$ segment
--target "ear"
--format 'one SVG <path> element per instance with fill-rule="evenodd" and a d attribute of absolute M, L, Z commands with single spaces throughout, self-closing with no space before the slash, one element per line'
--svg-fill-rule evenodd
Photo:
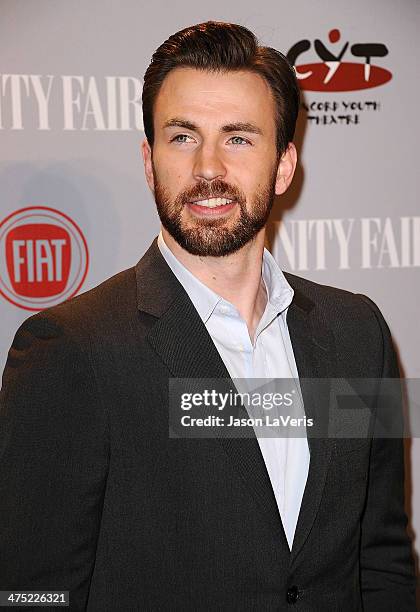
<path fill-rule="evenodd" d="M 154 193 L 154 179 L 152 165 L 152 151 L 146 137 L 143 141 L 141 146 L 144 165 L 146 179 L 150 189 Z"/>
<path fill-rule="evenodd" d="M 295 145 L 291 142 L 290 142 L 287 147 L 280 160 L 277 171 L 275 190 L 276 195 L 281 195 L 287 190 L 293 178 L 297 163 L 297 153 Z"/>

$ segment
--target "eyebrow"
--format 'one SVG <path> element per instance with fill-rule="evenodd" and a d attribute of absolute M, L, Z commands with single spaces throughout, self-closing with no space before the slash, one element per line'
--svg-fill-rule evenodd
<path fill-rule="evenodd" d="M 253 123 L 247 122 L 234 122 L 222 126 L 219 131 L 222 133 L 239 132 L 244 132 L 262 135 L 263 133 L 261 129 Z M 166 121 L 163 125 L 164 128 L 177 127 L 188 129 L 192 131 L 198 131 L 198 126 L 188 120 L 180 118 L 174 118 Z"/>

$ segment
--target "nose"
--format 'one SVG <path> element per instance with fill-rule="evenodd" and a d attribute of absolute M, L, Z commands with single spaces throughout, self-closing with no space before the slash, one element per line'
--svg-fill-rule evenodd
<path fill-rule="evenodd" d="M 220 155 L 215 146 L 209 145 L 203 146 L 203 145 L 197 149 L 194 165 L 193 172 L 195 179 L 204 179 L 208 181 L 214 180 L 216 178 L 224 178 L 226 174 L 226 168 Z"/>

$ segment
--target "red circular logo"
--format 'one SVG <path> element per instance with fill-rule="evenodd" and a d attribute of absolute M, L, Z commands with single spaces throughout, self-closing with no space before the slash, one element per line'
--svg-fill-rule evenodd
<path fill-rule="evenodd" d="M 87 242 L 80 228 L 69 216 L 52 208 L 40 206 L 20 209 L 11 214 L 0 223 L 0 294 L 13 304 L 26 310 L 38 311 L 60 303 L 74 296 L 80 289 L 87 275 L 89 260 Z"/>

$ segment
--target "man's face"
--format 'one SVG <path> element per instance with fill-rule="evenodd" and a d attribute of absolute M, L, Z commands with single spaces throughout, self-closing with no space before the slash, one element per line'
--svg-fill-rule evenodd
<path fill-rule="evenodd" d="M 152 152 L 145 140 L 143 150 L 148 182 L 154 193 L 158 212 L 163 226 L 182 248 L 195 255 L 206 256 L 222 256 L 235 252 L 256 236 L 266 223 L 276 194 L 284 191 L 281 170 L 276 148 L 275 108 L 271 90 L 262 77 L 248 71 L 216 73 L 188 68 L 177 68 L 169 73 L 163 83 L 156 100 L 154 111 L 154 128 L 155 138 Z"/>

